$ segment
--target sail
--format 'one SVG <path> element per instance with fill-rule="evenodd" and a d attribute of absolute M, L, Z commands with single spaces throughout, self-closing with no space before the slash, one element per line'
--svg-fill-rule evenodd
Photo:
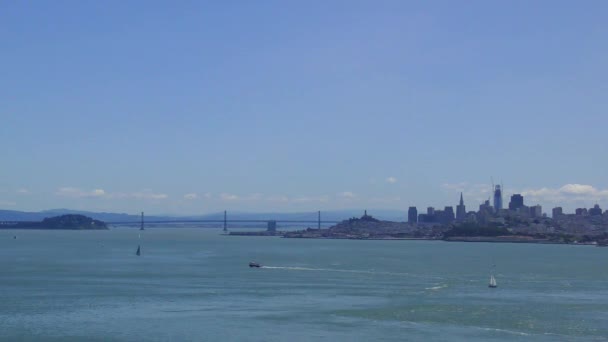
<path fill-rule="evenodd" d="M 489 285 L 491 287 L 496 287 L 497 285 L 495 277 L 492 275 L 491 274 Z"/>
<path fill-rule="evenodd" d="M 136 255 L 139 256 L 140 256 L 141 252 L 139 244 L 138 246 L 138 250 L 137 248 Z"/>

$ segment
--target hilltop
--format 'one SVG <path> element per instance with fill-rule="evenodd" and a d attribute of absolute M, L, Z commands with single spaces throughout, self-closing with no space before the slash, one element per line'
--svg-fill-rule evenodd
<path fill-rule="evenodd" d="M 413 237 L 413 226 L 407 223 L 403 222 L 386 221 L 377 219 L 365 212 L 361 218 L 353 217 L 343 221 L 327 229 L 317 229 L 309 228 L 305 230 L 284 233 L 282 237 L 289 238 L 332 238 L 355 239 L 386 239 L 409 238 Z"/>

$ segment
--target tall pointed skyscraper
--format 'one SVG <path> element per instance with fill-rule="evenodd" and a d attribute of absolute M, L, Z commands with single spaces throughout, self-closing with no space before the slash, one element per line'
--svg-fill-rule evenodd
<path fill-rule="evenodd" d="M 458 221 L 462 221 L 465 219 L 466 215 L 466 208 L 464 204 L 462 191 L 461 193 L 459 205 L 457 205 L 456 216 L 456 220 Z"/>
<path fill-rule="evenodd" d="M 495 185 L 494 196 L 494 209 L 496 213 L 499 213 L 502 208 L 503 208 L 502 203 L 502 195 L 501 186 L 499 185 Z"/>

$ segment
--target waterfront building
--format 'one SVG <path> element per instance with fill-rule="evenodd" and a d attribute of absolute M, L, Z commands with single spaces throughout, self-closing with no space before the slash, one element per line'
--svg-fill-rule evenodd
<path fill-rule="evenodd" d="M 563 215 L 563 211 L 562 207 L 556 207 L 552 209 L 552 215 L 553 219 L 555 219 Z"/>
<path fill-rule="evenodd" d="M 524 206 L 524 199 L 522 195 L 520 194 L 514 194 L 513 196 L 512 194 L 509 204 L 509 209 L 513 211 L 518 211 L 516 210 Z"/>
<path fill-rule="evenodd" d="M 446 223 L 450 223 L 454 221 L 455 219 L 455 214 L 452 206 L 446 206 L 443 211 L 444 219 Z"/>
<path fill-rule="evenodd" d="M 588 211 L 589 215 L 593 216 L 597 216 L 602 215 L 602 210 L 598 204 L 594 204 L 596 205 L 594 207 L 589 209 Z"/>
<path fill-rule="evenodd" d="M 435 215 L 435 211 L 434 207 L 428 207 L 427 210 L 427 215 L 431 216 Z"/>
<path fill-rule="evenodd" d="M 502 193 L 501 186 L 499 185 L 495 185 L 494 194 L 494 200 L 493 205 L 494 203 L 494 209 L 496 213 L 501 212 L 499 211 L 503 208 L 502 201 Z"/>
<path fill-rule="evenodd" d="M 588 214 L 588 212 L 586 208 L 577 208 L 575 211 L 575 215 L 580 216 L 587 216 Z"/>
<path fill-rule="evenodd" d="M 408 223 L 413 224 L 417 223 L 418 222 L 418 218 L 417 209 L 415 206 L 411 206 L 408 210 Z"/>
<path fill-rule="evenodd" d="M 272 220 L 267 222 L 267 231 L 271 233 L 276 233 L 277 223 L 275 220 Z"/>
<path fill-rule="evenodd" d="M 539 205 L 534 205 L 536 206 L 532 206 L 528 209 L 530 209 L 530 216 L 533 218 L 538 218 L 542 217 L 542 207 Z"/>
<path fill-rule="evenodd" d="M 461 193 L 460 196 L 460 201 L 456 211 L 456 219 L 457 221 L 461 221 L 465 220 L 466 216 L 466 208 L 464 204 L 462 191 Z"/>

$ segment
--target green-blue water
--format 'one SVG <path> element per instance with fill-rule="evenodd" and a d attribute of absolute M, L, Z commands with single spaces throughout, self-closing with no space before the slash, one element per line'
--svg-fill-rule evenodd
<path fill-rule="evenodd" d="M 401 341 L 405 340 L 486 341 L 516 340 L 567 341 L 605 340 L 608 336 L 608 248 L 558 245 L 457 243 L 421 241 L 368 241 L 285 239 L 262 237 L 227 237 L 212 229 L 149 229 L 145 231 L 118 229 L 109 231 L 0 231 L 0 340 L 15 341 L 35 340 L 160 341 Z M 496 264 L 497 290 L 486 287 L 492 262 Z M 268 267 L 258 269 L 247 267 L 252 259 Z M 142 245 L 142 257 L 134 256 L 138 244 Z"/>

